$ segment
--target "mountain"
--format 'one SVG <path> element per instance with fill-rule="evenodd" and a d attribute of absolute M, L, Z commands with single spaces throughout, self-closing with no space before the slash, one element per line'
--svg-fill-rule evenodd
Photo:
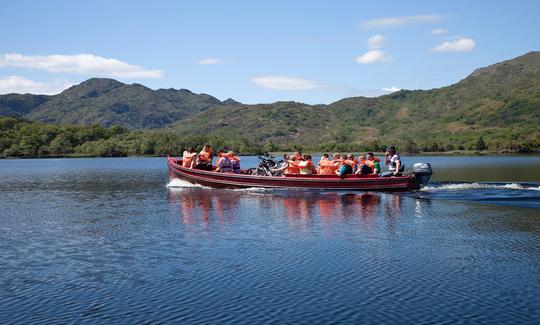
<path fill-rule="evenodd" d="M 104 126 L 121 125 L 132 129 L 161 128 L 183 135 L 204 135 L 224 138 L 247 139 L 254 143 L 284 146 L 304 146 L 326 150 L 356 150 L 360 148 L 375 148 L 391 142 L 413 150 L 418 146 L 425 150 L 444 150 L 472 148 L 481 136 L 494 149 L 520 149 L 540 146 L 540 52 L 530 52 L 519 57 L 476 70 L 466 78 L 450 86 L 428 90 L 403 90 L 387 95 L 374 98 L 358 97 L 346 98 L 328 105 L 311 105 L 295 102 L 278 102 L 270 104 L 246 105 L 230 99 L 222 102 L 207 94 L 196 94 L 184 89 L 150 89 L 138 84 L 129 85 L 110 79 L 90 79 L 53 96 L 12 94 L 0 96 L 0 115 L 14 115 L 31 120 L 59 124 L 100 124 Z"/>
<path fill-rule="evenodd" d="M 217 98 L 204 94 L 195 94 L 188 90 L 163 89 L 153 90 L 138 84 L 129 85 L 111 79 L 93 78 L 70 88 L 57 95 L 52 96 L 22 95 L 12 94 L 0 96 L 0 115 L 13 115 L 35 121 L 59 124 L 79 124 L 84 125 L 99 124 L 105 126 L 119 125 L 131 128 L 161 128 L 189 116 L 203 111 L 212 107 L 224 105 Z"/>
<path fill-rule="evenodd" d="M 176 123 L 172 128 L 183 134 L 209 133 L 224 136 L 236 135 L 253 138 L 256 142 L 293 143 L 303 144 L 310 147 L 317 146 L 322 150 L 337 148 L 344 150 L 350 148 L 374 147 L 379 143 L 393 142 L 411 146 L 420 145 L 429 150 L 469 148 L 482 136 L 489 140 L 492 146 L 501 148 L 514 142 L 521 145 L 539 146 L 540 137 L 540 52 L 531 52 L 522 56 L 474 71 L 471 75 L 451 86 L 429 90 L 403 90 L 387 95 L 374 98 L 357 97 L 347 98 L 328 105 L 309 105 L 292 102 L 280 102 L 268 105 L 244 105 L 233 107 L 220 107 L 194 115 Z"/>

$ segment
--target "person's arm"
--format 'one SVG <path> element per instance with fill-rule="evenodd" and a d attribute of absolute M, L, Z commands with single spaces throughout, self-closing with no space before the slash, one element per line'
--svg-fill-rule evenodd
<path fill-rule="evenodd" d="M 396 168 L 393 174 L 393 175 L 397 175 L 399 172 L 399 171 L 401 164 L 400 160 L 396 160 Z"/>

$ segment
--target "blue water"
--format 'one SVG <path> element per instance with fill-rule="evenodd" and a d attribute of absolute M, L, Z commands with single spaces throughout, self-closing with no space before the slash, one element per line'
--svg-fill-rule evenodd
<path fill-rule="evenodd" d="M 433 181 L 425 190 L 411 193 L 338 192 L 243 190 L 215 190 L 183 183 L 168 184 L 165 159 L 151 158 L 25 160 L 0 160 L 0 323 L 224 323 L 278 322 L 283 323 L 538 323 L 540 319 L 540 182 L 539 157 L 405 157 L 406 165 L 416 161 L 430 161 L 435 169 Z M 243 157 L 244 167 L 255 163 L 255 157 Z"/>

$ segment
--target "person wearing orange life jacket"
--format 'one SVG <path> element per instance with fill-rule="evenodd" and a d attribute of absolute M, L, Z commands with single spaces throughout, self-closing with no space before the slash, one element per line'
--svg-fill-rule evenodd
<path fill-rule="evenodd" d="M 317 171 L 319 175 L 335 175 L 338 168 L 337 164 L 339 164 L 339 162 L 329 159 L 329 158 L 328 154 L 324 154 L 318 164 L 318 169 Z"/>
<path fill-rule="evenodd" d="M 233 151 L 229 151 L 227 155 L 232 164 L 232 168 L 234 173 L 239 174 L 241 173 L 240 163 L 240 159 L 238 156 L 237 157 Z"/>
<path fill-rule="evenodd" d="M 205 144 L 198 156 L 198 160 L 197 164 L 194 168 L 206 170 L 212 171 L 212 163 L 213 155 L 212 157 L 213 152 L 211 148 L 208 144 Z"/>
<path fill-rule="evenodd" d="M 380 159 L 374 156 L 375 155 L 371 152 L 368 152 L 366 155 L 366 165 L 368 165 L 370 167 L 372 174 L 379 174 L 381 170 L 380 165 Z"/>
<path fill-rule="evenodd" d="M 336 174 L 342 177 L 349 174 L 352 174 L 354 165 L 354 161 L 353 160 L 349 160 L 347 155 L 342 155 L 341 158 L 341 165 L 337 171 L 336 169 Z"/>
<path fill-rule="evenodd" d="M 313 163 L 311 155 L 306 154 L 304 155 L 303 156 L 303 160 L 298 163 L 298 166 L 300 170 L 300 174 L 307 175 L 315 174 L 318 172 L 317 171 Z"/>
<path fill-rule="evenodd" d="M 287 167 L 285 170 L 285 174 L 298 174 L 300 173 L 299 162 L 296 155 L 294 155 L 290 157 L 290 158 L 287 162 Z"/>
<path fill-rule="evenodd" d="M 196 153 L 194 148 L 193 147 L 189 147 L 188 149 L 183 152 L 182 165 L 183 167 L 192 168 L 194 167 L 196 161 L 197 153 Z"/>
<path fill-rule="evenodd" d="M 218 159 L 216 163 L 216 172 L 233 172 L 233 163 L 229 158 L 227 152 L 226 154 L 224 150 L 219 150 L 218 153 Z"/>

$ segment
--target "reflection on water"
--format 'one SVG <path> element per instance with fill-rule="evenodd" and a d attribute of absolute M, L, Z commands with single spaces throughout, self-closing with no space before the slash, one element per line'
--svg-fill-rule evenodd
<path fill-rule="evenodd" d="M 433 183 L 425 191 L 410 193 L 277 191 L 256 189 L 248 190 L 212 190 L 199 187 L 169 188 L 164 159 L 139 158 L 114 159 L 79 159 L 0 161 L 0 323 L 303 323 L 538 323 L 540 319 L 540 220 L 537 209 L 523 208 L 538 206 L 540 184 Z M 434 164 L 449 166 L 464 159 L 454 157 L 435 159 Z"/>

